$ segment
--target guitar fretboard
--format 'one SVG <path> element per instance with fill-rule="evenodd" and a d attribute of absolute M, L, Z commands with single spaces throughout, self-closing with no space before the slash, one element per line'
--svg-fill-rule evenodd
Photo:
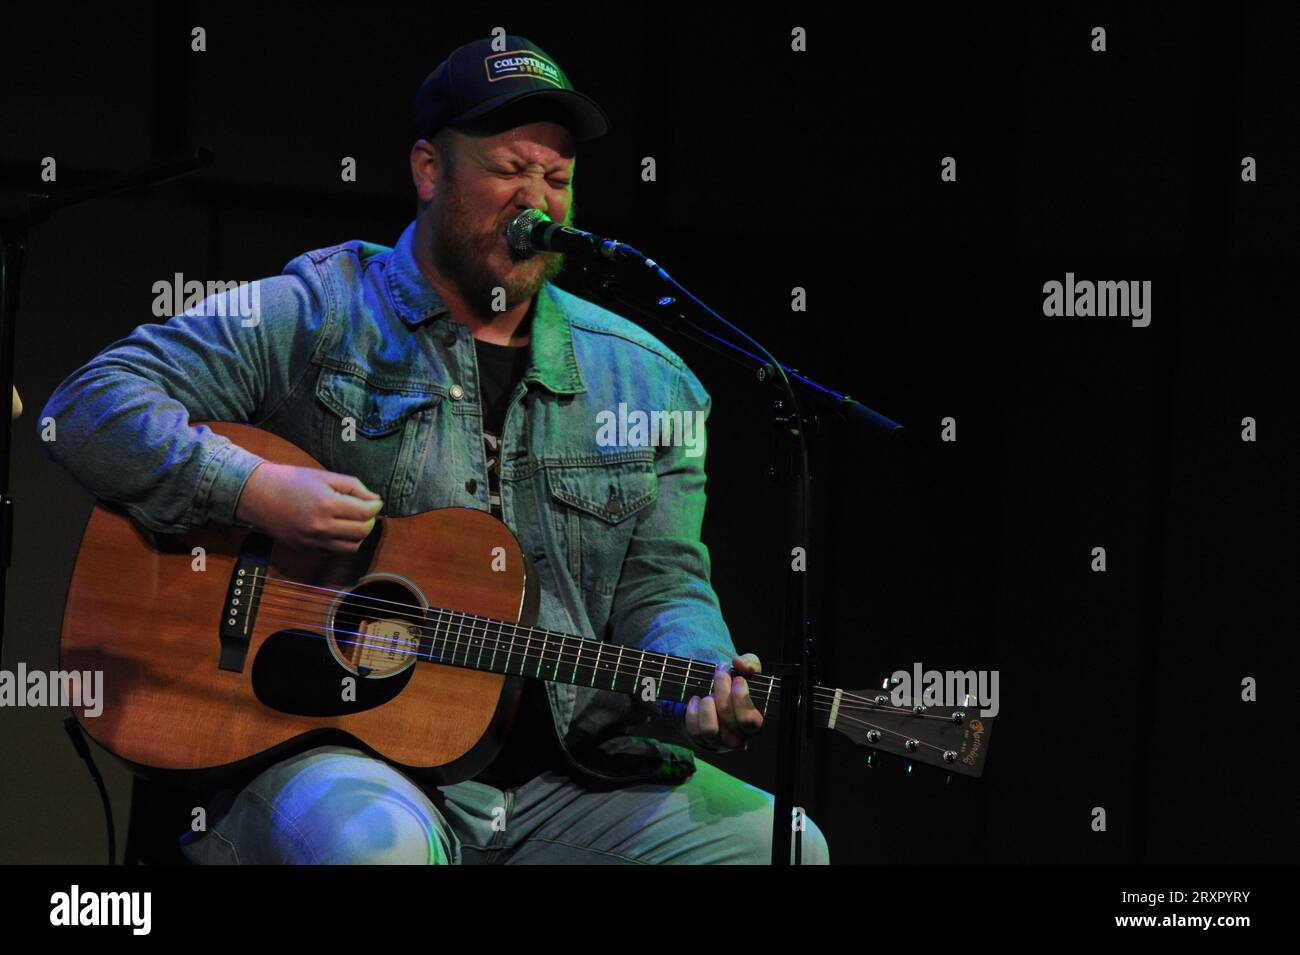
<path fill-rule="evenodd" d="M 574 635 L 458 612 L 431 608 L 426 615 L 418 655 L 429 662 L 588 687 L 661 700 L 685 702 L 695 695 L 703 696 L 712 691 L 715 664 L 707 662 L 586 639 Z M 753 704 L 765 714 L 777 682 L 772 676 L 746 676 Z"/>

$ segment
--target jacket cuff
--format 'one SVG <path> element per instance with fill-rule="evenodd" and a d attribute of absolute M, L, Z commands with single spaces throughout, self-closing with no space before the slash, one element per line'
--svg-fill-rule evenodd
<path fill-rule="evenodd" d="M 652 717 L 656 723 L 672 732 L 676 741 L 689 746 L 693 744 L 687 732 L 685 719 L 687 710 L 686 704 L 675 700 L 661 700 L 656 704 L 654 713 Z"/>
<path fill-rule="evenodd" d="M 236 522 L 235 516 L 240 496 L 248 477 L 265 459 L 231 442 L 216 449 L 202 475 L 195 505 L 195 526 L 211 521 L 226 529 L 252 526 L 245 523 Z"/>

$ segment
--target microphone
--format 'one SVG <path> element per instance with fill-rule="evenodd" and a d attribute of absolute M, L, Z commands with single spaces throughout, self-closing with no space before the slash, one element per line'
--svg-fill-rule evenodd
<path fill-rule="evenodd" d="M 581 258 L 603 258 L 613 261 L 627 261 L 642 264 L 668 278 L 658 264 L 634 248 L 621 242 L 592 233 L 554 223 L 547 214 L 538 209 L 528 209 L 518 214 L 508 225 L 505 231 L 508 244 L 515 253 L 526 259 L 539 252 L 559 252 Z"/>

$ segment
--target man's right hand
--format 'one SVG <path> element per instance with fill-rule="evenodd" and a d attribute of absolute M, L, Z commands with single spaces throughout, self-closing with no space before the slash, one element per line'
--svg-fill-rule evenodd
<path fill-rule="evenodd" d="M 236 511 L 236 520 L 248 524 L 293 548 L 305 550 L 320 549 L 342 553 L 355 553 L 374 528 L 376 517 L 384 505 L 382 499 L 355 477 L 320 469 L 276 464 L 265 460 L 253 470 L 245 482 Z"/>

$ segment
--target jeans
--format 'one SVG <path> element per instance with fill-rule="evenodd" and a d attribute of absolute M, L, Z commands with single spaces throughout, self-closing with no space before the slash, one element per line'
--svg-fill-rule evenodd
<path fill-rule="evenodd" d="M 210 821 L 207 833 L 182 840 L 182 851 L 191 862 L 207 864 L 707 864 L 714 863 L 765 864 L 770 861 L 773 796 L 696 758 L 696 772 L 684 782 L 600 789 L 550 769 L 517 787 L 503 790 L 472 780 L 424 790 L 390 765 L 343 746 L 320 746 L 271 766 L 236 794 L 227 792 L 230 807 Z M 805 816 L 802 842 L 805 865 L 829 862 L 826 840 L 813 821 Z"/>

